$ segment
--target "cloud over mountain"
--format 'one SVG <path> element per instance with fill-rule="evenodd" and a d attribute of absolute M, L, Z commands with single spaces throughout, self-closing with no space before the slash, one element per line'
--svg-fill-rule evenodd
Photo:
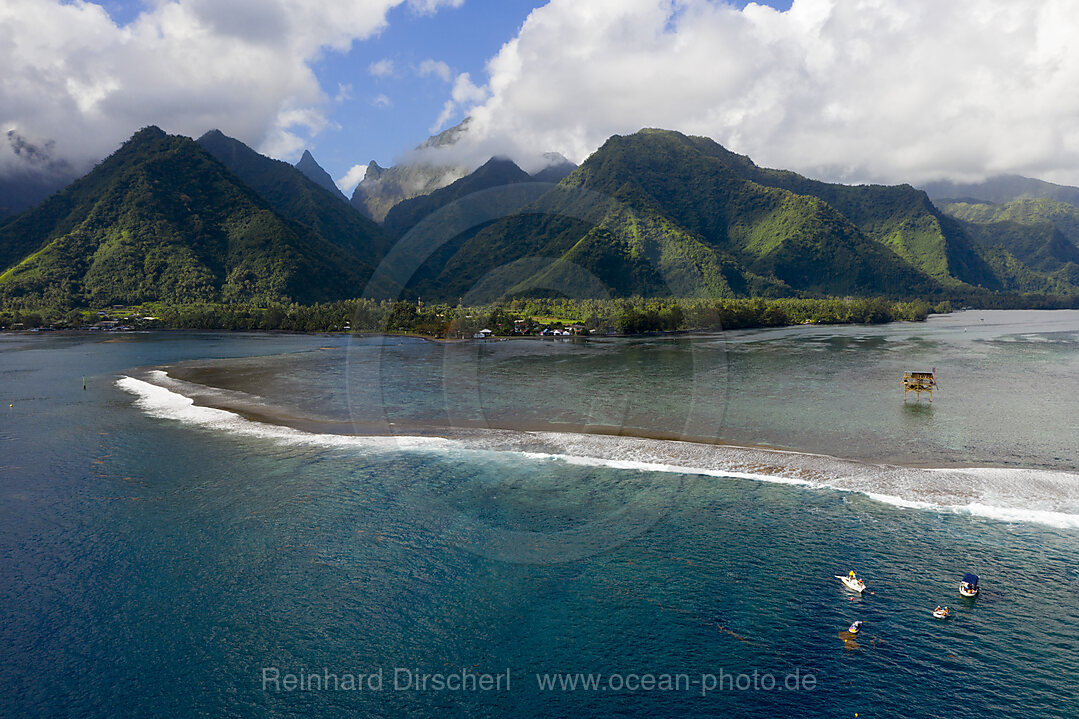
<path fill-rule="evenodd" d="M 146 3 L 146 9 L 127 25 L 118 25 L 100 5 L 80 0 L 6 0 L 0 6 L 0 68 L 0 133 L 11 131 L 36 147 L 52 146 L 52 155 L 82 169 L 110 152 L 137 127 L 159 123 L 169 130 L 195 136 L 216 126 L 270 154 L 283 157 L 299 153 L 308 137 L 331 124 L 324 107 L 330 102 L 311 67 L 324 51 L 347 51 L 353 41 L 371 36 L 385 26 L 388 11 L 406 0 L 228 0 L 180 0 Z M 0 145 L 0 175 L 26 169 L 28 155 L 16 153 L 12 143 Z M 432 12 L 442 5 L 459 6 L 462 0 L 411 0 L 408 4 L 417 12 Z"/>
<path fill-rule="evenodd" d="M 1074 184 L 1079 176 L 1079 46 L 1071 40 L 1079 33 L 1079 4 L 1074 0 L 1017 3 L 1010 0 L 795 0 L 787 13 L 751 3 L 743 10 L 715 0 L 555 0 L 531 13 L 517 34 L 489 62 L 485 98 L 465 107 L 454 92 L 455 112 L 472 116 L 470 141 L 477 157 L 516 148 L 557 150 L 579 162 L 613 133 L 629 133 L 641 127 L 665 127 L 706 135 L 769 166 L 783 166 L 832 180 L 916 181 L 942 176 L 972 179 L 999 172 L 1017 172 Z"/>

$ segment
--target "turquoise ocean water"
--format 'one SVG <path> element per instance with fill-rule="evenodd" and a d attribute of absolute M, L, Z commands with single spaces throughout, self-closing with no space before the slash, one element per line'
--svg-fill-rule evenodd
<path fill-rule="evenodd" d="M 739 332 L 696 337 L 437 344 L 408 339 L 187 333 L 0 337 L 0 716 L 773 716 L 948 717 L 970 713 L 1067 717 L 1079 713 L 1079 449 L 1079 312 L 964 312 L 916 324 Z M 935 368 L 942 387 L 932 402 L 902 402 L 902 370 Z M 434 677 L 503 676 L 497 689 L 439 688 Z M 312 675 L 366 676 L 362 689 L 315 690 Z M 966 570 L 982 576 L 982 596 L 960 600 L 955 587 Z M 854 568 L 868 582 L 867 593 L 855 598 L 833 576 Z M 307 688 L 278 689 L 272 677 L 306 675 Z M 937 603 L 954 609 L 945 623 L 930 615 Z M 855 638 L 844 631 L 856 618 L 866 624 Z"/>

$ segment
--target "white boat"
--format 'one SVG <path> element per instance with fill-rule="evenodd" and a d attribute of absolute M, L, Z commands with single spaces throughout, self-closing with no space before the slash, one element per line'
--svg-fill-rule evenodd
<path fill-rule="evenodd" d="M 861 627 L 863 623 L 862 621 L 854 621 L 847 630 L 852 634 L 855 634 L 859 632 Z"/>
<path fill-rule="evenodd" d="M 865 590 L 865 583 L 856 577 L 853 577 L 849 575 L 843 576 L 839 575 L 835 575 L 835 578 L 839 579 L 848 589 L 860 593 Z"/>
<path fill-rule="evenodd" d="M 979 579 L 977 575 L 968 573 L 964 575 L 959 587 L 959 592 L 961 596 L 968 597 L 975 597 L 979 591 L 978 583 Z"/>
<path fill-rule="evenodd" d="M 933 616 L 937 618 L 944 619 L 948 618 L 950 614 L 950 609 L 947 607 L 937 607 L 933 612 Z"/>

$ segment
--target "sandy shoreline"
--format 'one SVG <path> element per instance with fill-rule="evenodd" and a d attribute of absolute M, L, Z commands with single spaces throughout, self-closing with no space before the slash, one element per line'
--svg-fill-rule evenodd
<path fill-rule="evenodd" d="M 249 421 L 292 429 L 308 433 L 360 437 L 426 437 L 452 439 L 474 437 L 477 433 L 552 434 L 602 438 L 619 438 L 652 442 L 676 442 L 686 445 L 745 453 L 752 452 L 783 457 L 788 461 L 793 457 L 813 457 L 861 466 L 878 465 L 870 461 L 836 456 L 793 447 L 731 442 L 720 438 L 638 427 L 552 422 L 471 422 L 458 417 L 452 425 L 354 418 L 349 420 L 296 412 L 292 409 L 267 402 L 262 398 L 204 383 L 205 375 L 201 368 L 178 365 L 140 368 L 132 376 L 168 387 L 191 399 L 196 406 L 231 412 Z M 963 463 L 938 458 L 931 462 L 890 462 L 885 465 L 914 469 L 968 469 L 984 467 L 1009 468 L 1007 464 Z M 156 372 L 164 372 L 168 379 L 163 383 Z M 774 463 L 757 461 L 756 465 Z"/>

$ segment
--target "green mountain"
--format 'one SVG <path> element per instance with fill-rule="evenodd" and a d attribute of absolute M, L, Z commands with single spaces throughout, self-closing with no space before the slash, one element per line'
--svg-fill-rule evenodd
<path fill-rule="evenodd" d="M 599 285 L 615 295 L 735 296 L 813 294 L 836 295 L 935 295 L 945 289 L 942 281 L 906 259 L 881 238 L 902 233 L 904 222 L 936 220 L 921 194 L 909 188 L 844 188 L 816 183 L 789 173 L 761 170 L 747 158 L 730 153 L 712 141 L 661 130 L 645 130 L 626 137 L 614 136 L 540 201 L 469 235 L 462 232 L 451 257 L 445 258 L 446 245 L 417 272 L 411 288 L 418 294 L 452 299 L 479 291 L 515 294 L 592 291 Z M 823 198 L 828 195 L 854 215 L 854 221 Z M 948 236 L 942 232 L 943 253 L 949 253 Z M 893 201 L 873 211 L 883 196 Z M 975 260 L 978 256 L 965 245 L 961 250 Z M 950 284 L 962 284 L 956 277 L 942 275 Z"/>
<path fill-rule="evenodd" d="M 311 180 L 298 169 L 286 163 L 263 156 L 241 142 L 225 135 L 216 129 L 199 138 L 198 143 L 220 161 L 241 180 L 269 202 L 275 211 L 284 217 L 312 229 L 329 242 L 356 256 L 367 266 L 374 267 L 386 253 L 392 243 L 380 227 L 346 203 L 340 202 L 335 195 Z"/>
<path fill-rule="evenodd" d="M 938 204 L 943 212 L 959 220 L 981 225 L 1002 222 L 1014 222 L 1026 225 L 1044 223 L 1052 224 L 1072 243 L 1079 246 L 1079 207 L 1074 205 L 1045 198 L 1023 198 L 999 204 L 988 202 L 942 202 Z"/>
<path fill-rule="evenodd" d="M 402 254 L 411 258 L 427 257 L 408 278 L 408 290 L 416 295 L 450 300 L 467 296 L 485 302 L 502 295 L 566 294 L 577 297 L 603 295 L 688 296 L 887 295 L 895 297 L 968 297 L 996 292 L 1076 295 L 1079 290 L 1075 248 L 1066 238 L 1075 237 L 1079 215 L 1070 206 L 1045 200 L 1028 200 L 994 211 L 993 221 L 971 222 L 949 205 L 950 215 L 933 204 L 925 192 L 908 186 L 826 184 L 791 172 L 758 167 L 750 158 L 733 153 L 709 139 L 660 130 L 644 130 L 626 137 L 615 136 L 545 196 L 500 219 L 458 229 L 456 236 L 436 247 L 414 247 Z M 457 222 L 469 213 L 447 214 L 443 208 L 439 217 Z M 439 223 L 432 223 L 427 234 L 439 234 Z M 405 281 L 407 271 L 393 275 Z"/>
<path fill-rule="evenodd" d="M 1030 292 L 1044 294 L 1075 294 L 1079 285 L 1079 249 L 1069 241 L 1050 223 L 1025 224 L 1016 222 L 1005 221 L 971 226 L 970 234 L 982 247 L 982 254 L 993 268 L 1004 290 L 1015 292 Z"/>
<path fill-rule="evenodd" d="M 1032 199 L 1026 198 L 999 204 L 984 202 L 959 202 L 942 204 L 941 209 L 965 225 L 967 234 L 981 245 L 983 254 L 1001 280 L 1004 290 L 1058 294 L 1074 292 L 1079 283 L 1079 207 L 1045 198 Z"/>
<path fill-rule="evenodd" d="M 538 181 L 509 160 L 493 159 L 469 175 L 390 209 L 382 228 L 289 164 L 271 160 L 215 130 L 195 141 L 147 127 L 89 173 L 37 207 L 0 223 L 0 306 L 16 309 L 143 303 L 321 301 L 361 296 L 405 296 L 480 303 L 508 296 L 627 297 L 873 296 L 963 298 L 997 291 L 1061 295 L 1079 293 L 1079 209 L 1046 199 L 946 205 L 947 215 L 912 186 L 846 186 L 818 182 L 790 172 L 763 168 L 707 139 L 654 129 L 612 138 L 556 185 Z M 385 270 L 369 285 L 376 266 Z"/>
<path fill-rule="evenodd" d="M 0 225 L 0 304 L 10 307 L 61 308 L 155 301 L 179 303 L 220 301 L 261 303 L 292 300 L 307 303 L 359 295 L 372 269 L 345 246 L 324 239 L 318 232 L 281 216 L 272 206 L 193 140 L 149 127 L 138 132 L 116 152 L 87 174 L 42 204 Z"/>
<path fill-rule="evenodd" d="M 953 222 L 933 205 L 926 193 L 907 185 L 894 186 L 864 185 L 855 186 L 826 183 L 810 179 L 789 171 L 759 168 L 748 158 L 733 155 L 708 138 L 693 138 L 705 151 L 727 160 L 742 177 L 765 186 L 781 188 L 797 194 L 815 197 L 827 203 L 856 225 L 869 238 L 887 246 L 905 260 L 946 287 L 959 287 L 965 284 L 995 287 L 998 283 L 992 271 L 960 226 Z"/>
<path fill-rule="evenodd" d="M 925 190 L 934 201 L 948 201 L 1005 203 L 1018 199 L 1032 199 L 1045 198 L 1079 207 L 1079 188 L 1016 175 L 999 175 L 978 183 L 962 183 L 947 181 L 933 182 L 925 185 Z"/>

